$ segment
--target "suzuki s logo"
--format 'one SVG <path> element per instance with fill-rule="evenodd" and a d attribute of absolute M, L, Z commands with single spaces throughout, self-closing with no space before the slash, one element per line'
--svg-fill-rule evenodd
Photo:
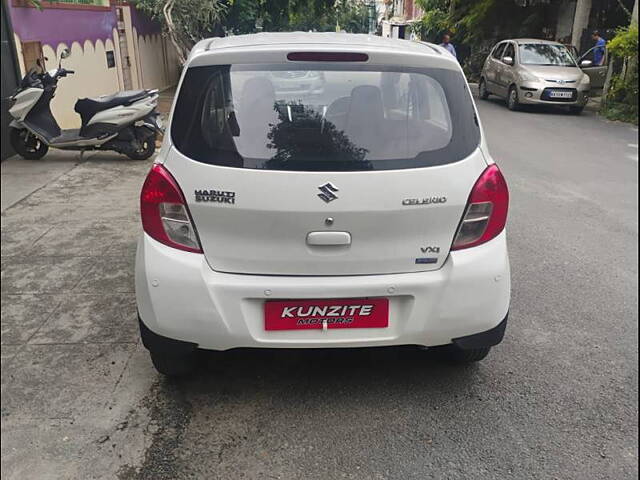
<path fill-rule="evenodd" d="M 318 187 L 321 193 L 318 194 L 318 198 L 319 197 L 327 203 L 337 199 L 337 197 L 334 192 L 340 191 L 332 183 L 328 182 L 323 185 Z"/>

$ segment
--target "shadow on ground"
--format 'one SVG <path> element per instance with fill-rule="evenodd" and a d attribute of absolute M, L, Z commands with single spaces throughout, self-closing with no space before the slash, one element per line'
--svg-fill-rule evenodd
<path fill-rule="evenodd" d="M 193 374 L 181 379 L 166 379 L 167 386 L 197 393 L 224 393 L 230 387 L 241 389 L 244 394 L 251 395 L 254 390 L 279 392 L 286 388 L 291 393 L 303 389 L 306 394 L 313 393 L 320 394 L 328 389 L 332 396 L 341 392 L 370 392 L 381 387 L 396 389 L 401 388 L 428 390 L 442 387 L 442 378 L 446 379 L 447 384 L 458 381 L 467 385 L 473 382 L 474 374 L 477 370 L 477 365 L 457 365 L 446 361 L 439 352 L 426 350 L 415 347 L 387 347 L 383 348 L 351 349 L 282 350 L 240 349 L 223 352 L 199 351 L 199 367 Z M 307 378 L 313 378 L 313 385 L 306 382 Z"/>
<path fill-rule="evenodd" d="M 192 375 L 179 379 L 161 379 L 156 383 L 149 408 L 152 420 L 166 426 L 155 434 L 142 465 L 138 468 L 126 467 L 119 471 L 120 478 L 158 479 L 167 478 L 202 478 L 206 474 L 214 478 L 230 478 L 242 471 L 246 478 L 339 478 L 339 472 L 349 472 L 347 478 L 381 478 L 374 473 L 390 469 L 393 478 L 415 478 L 415 464 L 400 465 L 396 450 L 400 447 L 420 464 L 434 462 L 427 456 L 421 458 L 441 434 L 451 438 L 444 441 L 456 443 L 455 437 L 465 433 L 440 431 L 436 425 L 468 411 L 469 402 L 481 402 L 487 398 L 487 380 L 480 365 L 462 366 L 447 363 L 439 354 L 414 347 L 325 350 L 271 350 L 241 349 L 225 352 L 200 352 L 200 366 Z M 372 450 L 389 450 L 387 454 L 371 461 Z"/>
<path fill-rule="evenodd" d="M 573 117 L 578 117 L 580 116 L 570 112 L 568 107 L 545 105 L 530 105 L 524 104 L 519 106 L 518 112 L 535 114 L 551 115 Z M 505 100 L 493 96 L 483 102 L 490 103 L 505 109 L 505 114 L 518 113 L 516 112 L 512 112 L 508 110 L 506 105 Z M 584 115 L 588 115 L 587 111 L 586 109 Z"/>

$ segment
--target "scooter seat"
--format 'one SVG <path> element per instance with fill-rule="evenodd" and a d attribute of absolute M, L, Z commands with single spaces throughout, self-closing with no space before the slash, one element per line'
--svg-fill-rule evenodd
<path fill-rule="evenodd" d="M 91 118 L 97 113 L 120 105 L 128 105 L 147 96 L 149 91 L 147 90 L 131 90 L 129 91 L 122 91 L 114 94 L 91 98 L 85 98 L 77 100 L 74 109 L 81 117 L 83 125 L 86 125 Z"/>

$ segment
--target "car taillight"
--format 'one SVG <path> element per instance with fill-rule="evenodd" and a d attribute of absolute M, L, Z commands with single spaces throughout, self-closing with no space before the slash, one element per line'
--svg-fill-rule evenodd
<path fill-rule="evenodd" d="M 499 168 L 495 164 L 486 168 L 475 184 L 470 194 L 465 213 L 457 232 L 451 250 L 458 250 L 476 246 L 484 243 L 494 238 L 503 231 L 506 223 L 509 203 L 509 194 L 506 182 Z"/>
<path fill-rule="evenodd" d="M 156 240 L 171 247 L 194 253 L 202 253 L 197 233 L 191 219 L 185 199 L 179 187 L 173 177 L 162 165 L 156 164 L 151 169 L 143 185 L 141 195 L 141 213 L 143 228 L 146 233 Z"/>

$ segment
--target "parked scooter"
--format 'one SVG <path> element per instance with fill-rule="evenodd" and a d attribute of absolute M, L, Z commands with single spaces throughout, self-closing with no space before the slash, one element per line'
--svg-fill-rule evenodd
<path fill-rule="evenodd" d="M 65 150 L 109 150 L 124 154 L 135 160 L 144 160 L 154 154 L 157 134 L 162 131 L 157 118 L 157 108 L 158 90 L 146 90 L 124 91 L 94 98 L 77 99 L 74 109 L 81 117 L 81 128 L 61 130 L 51 112 L 50 103 L 55 93 L 59 79 L 75 72 L 61 67 L 62 59 L 70 57 L 70 49 L 65 49 L 61 54 L 58 68 L 45 72 L 39 61 L 40 72 L 34 69 L 25 76 L 15 94 L 11 97 L 15 104 L 8 110 L 15 119 L 9 124 L 11 145 L 16 152 L 26 159 L 40 159 L 45 155 L 50 147 Z"/>

